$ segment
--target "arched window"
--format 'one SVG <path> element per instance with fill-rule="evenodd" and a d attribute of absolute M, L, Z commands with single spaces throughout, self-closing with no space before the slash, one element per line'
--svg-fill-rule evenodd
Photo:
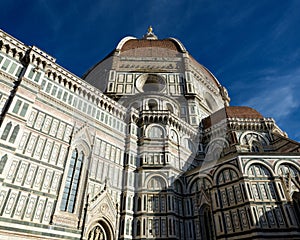
<path fill-rule="evenodd" d="M 252 192 L 253 194 L 254 199 L 258 199 L 266 201 L 272 201 L 278 197 L 277 194 L 274 182 L 272 180 L 272 174 L 268 168 L 261 164 L 255 164 L 251 165 L 248 170 L 248 175 L 251 182 L 251 184 L 247 186 L 249 187 L 253 190 L 251 192 L 248 188 L 249 193 Z M 259 179 L 259 181 L 256 180 Z"/>
<path fill-rule="evenodd" d="M 152 177 L 149 181 L 147 187 L 150 190 L 161 190 L 165 188 L 166 187 L 165 184 L 164 180 L 160 177 L 156 176 L 154 177 Z"/>
<path fill-rule="evenodd" d="M 178 135 L 176 131 L 172 129 L 170 131 L 170 135 L 169 136 L 171 140 L 177 144 L 178 144 Z"/>
<path fill-rule="evenodd" d="M 9 141 L 10 143 L 14 143 L 17 136 L 20 128 L 18 124 L 17 126 L 15 126 L 11 135 L 9 139 Z"/>
<path fill-rule="evenodd" d="M 220 173 L 218 177 L 218 184 L 221 184 L 231 182 L 237 179 L 238 179 L 238 175 L 235 170 L 227 168 L 228 169 L 225 169 L 221 172 Z"/>
<path fill-rule="evenodd" d="M 1 137 L 2 140 L 6 140 L 12 127 L 12 123 L 10 121 L 6 126 Z"/>
<path fill-rule="evenodd" d="M 148 102 L 148 107 L 150 111 L 153 111 L 158 109 L 158 105 L 156 100 L 150 99 Z"/>
<path fill-rule="evenodd" d="M 130 224 L 131 220 L 129 219 L 127 219 L 126 224 L 126 235 L 129 235 L 130 233 Z"/>
<path fill-rule="evenodd" d="M 4 168 L 7 161 L 7 154 L 6 154 L 1 158 L 0 163 L 0 174 L 2 174 Z"/>
<path fill-rule="evenodd" d="M 149 131 L 149 137 L 152 138 L 163 138 L 164 136 L 164 132 L 162 128 L 158 126 L 152 126 Z"/>
<path fill-rule="evenodd" d="M 63 211 L 67 211 L 73 213 L 74 211 L 75 203 L 78 190 L 80 177 L 82 168 L 82 164 L 84 159 L 84 153 L 81 151 L 79 154 L 77 149 L 75 149 L 72 154 L 67 177 L 64 190 L 60 209 Z"/>
<path fill-rule="evenodd" d="M 249 151 L 252 152 L 263 152 L 264 150 L 264 146 L 268 145 L 268 141 L 264 136 L 254 132 L 249 132 L 244 135 L 241 136 L 241 144 L 244 145 L 248 145 L 249 147 Z"/>
<path fill-rule="evenodd" d="M 271 177 L 271 173 L 270 172 L 265 166 L 258 164 L 254 164 L 250 167 L 249 167 L 248 171 L 248 175 L 251 176 L 260 177 L 264 177 L 266 178 Z"/>
<path fill-rule="evenodd" d="M 288 177 L 286 176 L 291 175 L 291 177 L 295 178 L 295 177 L 299 176 L 299 171 L 293 166 L 289 164 L 281 164 L 278 170 L 279 170 L 279 175 L 281 176 Z"/>

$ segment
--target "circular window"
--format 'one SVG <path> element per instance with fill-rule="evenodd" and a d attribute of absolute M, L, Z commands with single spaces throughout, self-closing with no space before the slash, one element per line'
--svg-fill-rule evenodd
<path fill-rule="evenodd" d="M 141 92 L 160 92 L 164 90 L 166 84 L 164 79 L 160 76 L 155 74 L 144 74 L 140 76 L 139 76 L 137 80 L 136 81 L 136 88 Z"/>

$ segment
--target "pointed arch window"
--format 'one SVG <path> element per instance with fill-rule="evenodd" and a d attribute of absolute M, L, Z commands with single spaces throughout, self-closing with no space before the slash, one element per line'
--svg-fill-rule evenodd
<path fill-rule="evenodd" d="M 14 143 L 18 134 L 20 128 L 18 124 L 17 126 L 15 126 L 11 135 L 9 139 L 10 144 L 11 143 Z"/>
<path fill-rule="evenodd" d="M 7 154 L 6 154 L 1 158 L 0 163 L 0 173 L 1 175 L 6 164 L 8 157 L 7 159 Z"/>
<path fill-rule="evenodd" d="M 126 235 L 129 235 L 130 233 L 130 221 L 132 220 L 128 219 L 127 218 L 126 225 Z"/>
<path fill-rule="evenodd" d="M 12 123 L 10 121 L 6 126 L 1 137 L 2 140 L 6 140 L 12 127 Z"/>
<path fill-rule="evenodd" d="M 67 177 L 64 190 L 60 209 L 63 211 L 67 211 L 73 213 L 74 211 L 75 204 L 76 198 L 78 191 L 80 177 L 82 168 L 82 164 L 84 159 L 84 153 L 81 151 L 79 154 L 77 149 L 75 149 L 72 154 L 71 158 Z"/>

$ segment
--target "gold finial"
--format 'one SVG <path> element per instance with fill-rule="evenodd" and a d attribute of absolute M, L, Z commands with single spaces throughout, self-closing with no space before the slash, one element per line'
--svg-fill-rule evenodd
<path fill-rule="evenodd" d="M 151 25 L 148 27 L 148 31 L 143 37 L 143 39 L 153 40 L 157 40 L 157 36 L 153 33 L 153 29 Z"/>

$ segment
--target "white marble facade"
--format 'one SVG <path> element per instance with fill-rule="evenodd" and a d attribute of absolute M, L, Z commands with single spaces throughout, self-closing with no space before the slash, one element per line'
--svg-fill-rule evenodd
<path fill-rule="evenodd" d="M 299 177 L 300 165 L 299 144 L 287 138 L 271 118 L 265 118 L 253 109 L 245 107 L 230 107 L 228 92 L 207 68 L 196 62 L 179 40 L 172 38 L 159 40 L 150 28 L 142 39 L 127 37 L 121 40 L 113 52 L 93 67 L 81 79 L 56 63 L 56 59 L 36 47 L 29 47 L 0 29 L 0 107 L 1 111 L 0 128 L 0 239 L 89 239 L 93 240 L 128 239 L 281 239 L 288 233 L 295 238 L 300 238 L 299 225 Z"/>

